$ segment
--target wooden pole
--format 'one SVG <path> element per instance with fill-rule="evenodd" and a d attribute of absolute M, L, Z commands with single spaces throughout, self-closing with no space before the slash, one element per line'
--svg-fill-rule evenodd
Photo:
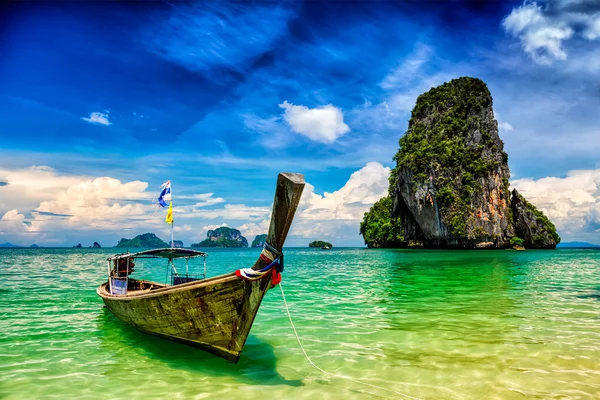
<path fill-rule="evenodd" d="M 280 173 L 278 177 L 273 206 L 269 230 L 267 237 L 267 242 L 279 252 L 281 252 L 286 238 L 290 228 L 305 185 L 304 175 L 296 173 Z M 268 265 L 260 256 L 253 267 L 253 269 L 260 269 Z"/>

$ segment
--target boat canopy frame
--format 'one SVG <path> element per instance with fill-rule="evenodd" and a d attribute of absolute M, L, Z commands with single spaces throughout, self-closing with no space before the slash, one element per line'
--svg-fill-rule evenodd
<path fill-rule="evenodd" d="M 147 250 L 135 253 L 128 253 L 118 254 L 108 258 L 108 261 L 112 261 L 117 260 L 131 258 L 166 258 L 170 259 L 185 258 L 206 257 L 208 253 L 190 249 L 178 248 L 162 248 L 156 249 Z"/>
<path fill-rule="evenodd" d="M 185 279 L 190 279 L 188 267 L 190 258 L 204 257 L 204 273 L 202 279 L 206 279 L 206 259 L 208 253 L 196 250 L 180 248 L 161 248 L 157 249 L 146 250 L 135 253 L 124 253 L 115 255 L 107 259 L 109 290 L 110 294 L 126 294 L 129 280 L 130 260 L 140 258 L 155 259 L 157 258 L 168 259 L 167 266 L 167 275 L 165 279 L 168 282 L 169 270 L 179 278 L 179 274 L 173 262 L 174 259 L 186 259 L 186 272 Z M 127 260 L 125 276 L 118 276 L 118 265 L 120 260 Z M 115 284 L 118 285 L 117 292 L 112 291 Z"/>

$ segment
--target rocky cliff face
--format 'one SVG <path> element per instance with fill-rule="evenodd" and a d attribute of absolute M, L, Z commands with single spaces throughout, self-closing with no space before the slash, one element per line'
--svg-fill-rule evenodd
<path fill-rule="evenodd" d="M 259 234 L 261 235 L 256 235 L 251 245 L 251 247 L 256 248 L 260 248 L 264 247 L 265 243 L 267 239 L 267 234 Z"/>
<path fill-rule="evenodd" d="M 555 248 L 560 241 L 560 238 L 553 224 L 549 221 L 545 215 L 538 210 L 514 189 L 511 195 L 511 208 L 514 220 L 516 235 L 524 240 L 526 247 L 533 248 Z"/>
<path fill-rule="evenodd" d="M 207 238 L 199 243 L 191 244 L 191 247 L 248 247 L 247 239 L 243 236 L 239 230 L 227 227 L 221 227 L 214 230 L 209 230 L 207 233 Z"/>
<path fill-rule="evenodd" d="M 163 241 L 154 234 L 152 233 L 146 233 L 137 236 L 132 239 L 128 239 L 124 238 L 120 239 L 116 247 L 135 248 L 166 248 L 170 245 Z"/>
<path fill-rule="evenodd" d="M 393 203 L 393 217 L 400 218 L 405 241 L 419 242 L 428 247 L 451 248 L 506 248 L 515 233 L 511 210 L 508 159 L 498 133 L 498 125 L 493 113 L 491 95 L 487 87 L 481 80 L 473 78 L 459 78 L 432 89 L 418 97 L 406 134 L 400 139 L 400 149 L 395 157 L 397 164 L 390 177 L 390 192 Z"/>

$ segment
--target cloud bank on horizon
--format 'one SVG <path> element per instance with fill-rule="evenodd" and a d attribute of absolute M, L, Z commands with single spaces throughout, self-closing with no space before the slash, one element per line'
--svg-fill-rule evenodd
<path fill-rule="evenodd" d="M 554 221 L 564 240 L 600 241 L 600 122 L 597 112 L 600 102 L 600 4 L 590 0 L 559 0 L 531 2 L 437 4 L 426 7 L 418 4 L 310 2 L 240 3 L 234 2 L 89 4 L 55 3 L 24 3 L 7 5 L 0 21 L 0 136 L 0 240 L 22 245 L 116 244 L 119 238 L 149 231 L 167 238 L 169 229 L 153 200 L 162 181 L 173 180 L 176 235 L 187 244 L 202 239 L 208 229 L 224 225 L 239 228 L 250 240 L 267 229 L 275 179 L 278 171 L 304 172 L 308 183 L 287 244 L 303 246 L 315 239 L 331 240 L 335 245 L 363 245 L 358 230 L 363 213 L 386 192 L 393 157 L 418 95 L 448 80 L 465 75 L 478 77 L 488 84 L 513 177 L 512 184 Z"/>

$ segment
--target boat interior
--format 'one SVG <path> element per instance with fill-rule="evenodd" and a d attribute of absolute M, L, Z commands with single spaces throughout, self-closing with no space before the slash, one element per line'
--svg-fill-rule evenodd
<path fill-rule="evenodd" d="M 205 279 L 206 277 L 206 253 L 198 251 L 186 249 L 168 248 L 170 249 L 161 249 L 149 250 L 136 253 L 128 253 L 116 255 L 108 259 L 108 281 L 100 289 L 111 295 L 132 295 L 146 293 L 155 290 Z M 160 258 L 167 259 L 167 275 L 164 284 L 146 280 L 134 279 L 130 278 L 130 274 L 135 272 L 136 261 L 142 258 Z M 189 269 L 189 260 L 201 256 L 204 260 L 204 274 L 190 274 Z M 177 269 L 174 262 L 175 259 L 185 259 L 185 273 L 180 273 Z"/>

